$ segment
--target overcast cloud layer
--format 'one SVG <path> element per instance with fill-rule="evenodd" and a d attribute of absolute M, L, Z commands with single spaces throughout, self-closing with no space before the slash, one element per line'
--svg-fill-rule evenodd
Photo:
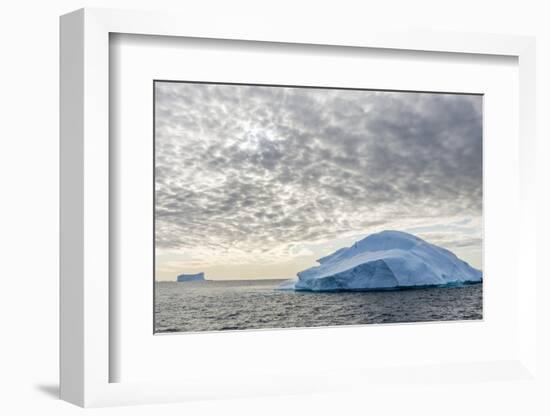
<path fill-rule="evenodd" d="M 385 229 L 399 229 L 411 232 L 457 252 L 467 253 L 472 263 L 481 262 L 482 164 L 482 100 L 480 96 L 459 95 L 172 83 L 156 84 L 156 240 L 160 275 L 218 267 L 213 274 L 223 275 L 222 267 L 252 268 L 259 265 L 286 263 L 289 275 L 299 271 L 303 265 L 367 234 Z"/>

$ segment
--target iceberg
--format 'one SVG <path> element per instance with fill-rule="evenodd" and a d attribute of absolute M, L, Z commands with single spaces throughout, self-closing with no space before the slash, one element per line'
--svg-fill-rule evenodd
<path fill-rule="evenodd" d="M 383 231 L 368 236 L 349 247 L 340 249 L 333 253 L 318 260 L 319 265 L 297 273 L 297 277 L 282 283 L 277 289 L 284 290 L 309 291 L 346 291 L 391 290 L 437 286 L 455 286 L 482 282 L 482 272 L 472 267 L 448 250 L 429 243 L 409 233 L 398 231 Z"/>
<path fill-rule="evenodd" d="M 192 274 L 181 274 L 177 276 L 177 282 L 181 282 L 200 281 L 205 281 L 204 272 L 200 272 L 202 273 Z"/>

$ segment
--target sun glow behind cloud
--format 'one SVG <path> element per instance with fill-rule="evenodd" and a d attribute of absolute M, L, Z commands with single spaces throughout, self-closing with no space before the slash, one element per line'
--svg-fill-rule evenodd
<path fill-rule="evenodd" d="M 396 229 L 410 232 L 451 250 L 474 266 L 481 269 L 482 149 L 481 97 L 465 95 L 383 92 L 180 83 L 156 82 L 156 185 L 156 248 L 157 280 L 174 280 L 177 274 L 205 271 L 207 278 L 286 278 L 315 263 L 316 259 L 372 233 L 386 229 Z"/>

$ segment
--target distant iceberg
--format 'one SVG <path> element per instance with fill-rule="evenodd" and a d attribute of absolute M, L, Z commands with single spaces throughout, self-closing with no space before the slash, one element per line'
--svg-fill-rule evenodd
<path fill-rule="evenodd" d="M 193 274 L 181 274 L 177 276 L 177 282 L 181 282 L 200 281 L 204 281 L 205 279 L 204 274 L 202 271 L 201 273 Z"/>
<path fill-rule="evenodd" d="M 280 290 L 317 291 L 387 290 L 433 286 L 448 286 L 482 282 L 482 272 L 472 267 L 448 250 L 429 243 L 413 235 L 398 231 L 384 231 L 371 235 L 355 243 L 350 248 L 343 248 L 318 260 L 319 265 L 297 273 L 297 278 L 283 282 L 279 287 Z"/>

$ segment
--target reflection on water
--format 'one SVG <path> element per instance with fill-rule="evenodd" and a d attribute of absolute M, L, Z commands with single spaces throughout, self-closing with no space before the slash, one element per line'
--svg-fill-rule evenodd
<path fill-rule="evenodd" d="M 400 291 L 319 293 L 284 291 L 275 290 L 281 280 L 256 280 L 252 281 L 212 281 L 179 283 L 173 282 L 157 282 L 155 297 L 155 332 L 209 331 L 272 328 L 309 327 L 382 323 L 391 323 L 482 319 L 482 284 L 450 288 L 432 288 Z"/>

